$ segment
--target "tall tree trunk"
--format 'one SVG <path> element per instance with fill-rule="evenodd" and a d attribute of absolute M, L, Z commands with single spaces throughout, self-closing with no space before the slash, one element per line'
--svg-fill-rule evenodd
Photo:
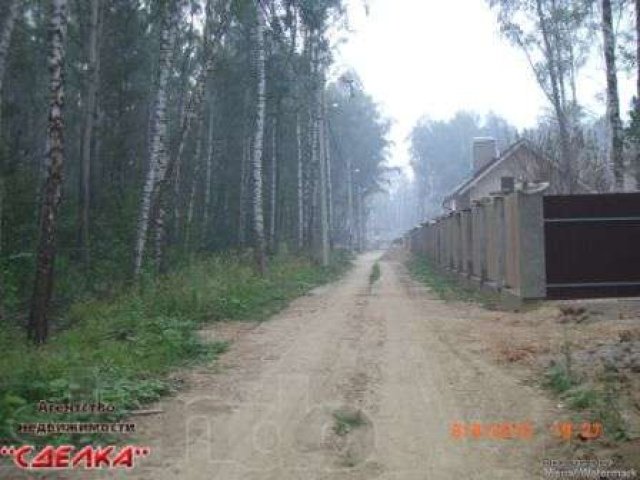
<path fill-rule="evenodd" d="M 270 198 L 269 213 L 269 248 L 272 253 L 276 251 L 276 211 L 277 189 L 277 167 L 277 128 L 278 124 L 277 117 L 278 113 L 274 113 L 272 120 L 271 145 L 270 185 L 269 194 Z"/>
<path fill-rule="evenodd" d="M 320 205 L 319 217 L 320 223 L 320 258 L 323 266 L 327 266 L 329 262 L 328 216 L 327 193 L 327 174 L 325 152 L 325 133 L 323 113 L 324 109 L 324 79 L 320 76 L 321 79 L 317 88 L 316 108 L 317 116 L 316 120 L 317 126 L 317 162 L 319 165 L 319 191 L 320 195 L 319 199 Z"/>
<path fill-rule="evenodd" d="M 207 144 L 208 148 L 206 155 L 205 183 L 204 200 L 204 207 L 202 225 L 201 245 L 204 247 L 206 244 L 210 230 L 209 225 L 209 218 L 211 207 L 211 189 L 214 149 L 214 118 L 215 120 L 213 100 L 210 105 Z"/>
<path fill-rule="evenodd" d="M 305 223 L 304 214 L 304 202 L 303 179 L 303 163 L 302 140 L 300 113 L 296 112 L 295 120 L 296 134 L 296 147 L 297 169 L 297 244 L 298 250 L 302 250 L 304 243 L 304 227 Z"/>
<path fill-rule="evenodd" d="M 324 131 L 325 147 L 326 177 L 327 183 L 328 229 L 329 247 L 331 248 L 333 239 L 334 223 L 333 192 L 332 185 L 331 160 L 331 141 L 330 143 L 331 133 L 328 118 L 326 104 L 326 100 L 323 103 Z"/>
<path fill-rule="evenodd" d="M 547 19 L 543 11 L 542 0 L 536 0 L 536 8 L 544 45 L 544 50 L 551 87 L 551 98 L 559 128 L 559 132 L 561 152 L 561 159 L 562 181 L 564 184 L 564 189 L 567 194 L 572 192 L 577 179 L 573 177 L 572 166 L 571 149 L 566 115 L 560 93 L 560 84 L 561 80 L 558 73 L 558 66 L 556 65 L 554 52 L 551 46 L 550 33 L 547 24 Z"/>
<path fill-rule="evenodd" d="M 636 93 L 636 114 L 640 120 L 640 0 L 635 0 L 636 20 L 636 74 L 637 78 Z M 635 178 L 636 190 L 640 190 L 640 138 L 638 137 L 636 146 L 635 165 Z M 640 132 L 636 132 L 636 136 L 640 137 Z"/>
<path fill-rule="evenodd" d="M 11 38 L 16 19 L 17 18 L 20 0 L 9 0 L 6 6 L 6 16 L 0 34 L 0 95 L 2 92 L 3 82 L 6 66 L 6 62 L 8 55 Z"/>
<path fill-rule="evenodd" d="M 622 135 L 622 126 L 620 117 L 619 100 L 617 82 L 617 74 L 615 58 L 615 40 L 613 30 L 612 21 L 611 0 L 602 0 L 602 27 L 604 43 L 604 52 L 606 71 L 607 95 L 607 112 L 610 128 L 610 141 L 609 158 L 613 169 L 615 186 L 615 191 L 622 191 L 624 187 L 623 140 Z"/>
<path fill-rule="evenodd" d="M 93 132 L 96 100 L 99 78 L 99 44 L 100 32 L 99 19 L 101 7 L 101 0 L 91 0 L 91 19 L 89 35 L 89 69 L 88 73 L 89 79 L 86 94 L 82 138 L 82 150 L 80 183 L 80 205 L 77 222 L 78 246 L 83 264 L 87 269 L 89 262 L 89 223 L 90 201 L 91 155 L 91 147 Z"/>
<path fill-rule="evenodd" d="M 256 23 L 254 29 L 254 69 L 257 79 L 256 116 L 252 162 L 251 166 L 252 174 L 252 197 L 254 242 L 256 259 L 258 269 L 261 274 L 266 273 L 266 260 L 264 230 L 262 180 L 263 142 L 265 111 L 265 105 L 266 101 L 265 94 L 266 87 L 265 72 L 264 21 L 260 7 L 256 5 Z"/>
<path fill-rule="evenodd" d="M 347 152 L 346 161 L 347 176 L 346 180 L 347 184 L 347 224 L 348 244 L 350 251 L 353 247 L 354 233 L 354 209 L 353 186 L 353 175 L 350 155 Z M 421 214 L 421 218 L 423 218 Z"/>
<path fill-rule="evenodd" d="M 201 162 L 200 155 L 201 157 L 202 134 L 203 127 L 201 123 L 198 129 L 198 134 L 196 140 L 196 151 L 194 157 L 194 168 L 187 209 L 185 230 L 184 245 L 185 252 L 190 251 L 190 244 L 192 225 L 194 207 L 200 171 Z"/>
<path fill-rule="evenodd" d="M 166 145 L 167 139 L 167 124 L 166 120 L 167 100 L 167 85 L 171 68 L 176 32 L 180 16 L 180 0 L 170 0 L 161 33 L 158 81 L 158 85 L 154 107 L 152 111 L 152 138 L 150 143 L 149 162 L 147 174 L 142 193 L 134 254 L 134 276 L 139 277 L 143 260 L 149 222 L 149 216 L 153 199 L 156 183 L 164 174 L 163 170 L 166 163 L 167 149 Z"/>
<path fill-rule="evenodd" d="M 63 70 L 65 59 L 65 45 L 67 26 L 67 0 L 51 0 L 52 7 L 50 24 L 51 48 L 48 64 L 50 69 L 50 103 L 48 133 L 48 172 L 43 191 L 40 218 L 40 233 L 34 287 L 28 326 L 29 337 L 36 343 L 45 343 L 48 333 L 48 311 L 53 288 L 55 253 L 56 227 L 58 209 L 61 199 L 61 192 L 63 177 L 64 149 L 64 126 L 63 122 L 64 90 L 64 81 Z"/>
<path fill-rule="evenodd" d="M 2 225 L 3 211 L 5 192 L 5 183 L 3 175 L 0 172 L 0 255 L 2 251 Z M 4 317 L 4 300 L 5 296 L 4 279 L 4 274 L 3 270 L 0 270 L 0 322 Z"/>
<path fill-rule="evenodd" d="M 238 242 L 241 247 L 246 247 L 247 208 L 249 202 L 247 197 L 249 178 L 249 168 L 251 152 L 251 141 L 248 132 L 251 123 L 249 122 L 250 100 L 249 88 L 245 90 L 243 109 L 243 120 L 242 143 L 240 173 L 238 220 L 237 230 Z"/>
<path fill-rule="evenodd" d="M 12 0 L 7 6 L 7 15 L 5 18 L 4 24 L 0 33 L 0 142 L 2 142 L 2 107 L 1 103 L 3 87 L 3 81 L 5 73 L 6 65 L 12 33 L 18 13 L 19 0 Z M 1 235 L 3 214 L 2 203 L 4 199 L 4 180 L 3 175 L 5 173 L 0 171 L 0 254 L 2 251 L 2 239 Z M 3 316 L 4 294 L 4 281 L 3 274 L 0 270 L 0 320 Z"/>
<path fill-rule="evenodd" d="M 228 25 L 229 0 L 219 0 L 218 4 L 219 10 L 219 23 L 216 30 L 213 29 L 213 18 L 215 14 L 213 6 L 214 0 L 207 0 L 203 48 L 204 63 L 200 71 L 181 126 L 176 154 L 169 158 L 166 166 L 158 177 L 156 205 L 155 225 L 156 233 L 156 248 L 155 263 L 157 271 L 163 271 L 164 255 L 165 221 L 167 204 L 167 188 L 176 171 L 180 167 L 186 142 L 194 121 L 197 125 L 201 125 L 203 121 L 203 102 L 205 94 L 206 82 L 213 69 L 214 63 L 214 48 L 222 38 Z"/>

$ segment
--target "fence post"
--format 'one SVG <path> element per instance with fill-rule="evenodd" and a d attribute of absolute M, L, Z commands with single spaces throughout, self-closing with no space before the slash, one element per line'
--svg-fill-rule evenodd
<path fill-rule="evenodd" d="M 494 195 L 493 200 L 495 227 L 496 264 L 496 277 L 495 281 L 497 290 L 501 290 L 505 284 L 506 242 L 505 213 L 504 196 L 502 195 Z"/>
<path fill-rule="evenodd" d="M 473 221 L 472 229 L 473 241 L 473 275 L 481 284 L 487 279 L 486 231 L 487 224 L 486 211 L 486 206 L 484 200 L 474 201 L 472 209 Z"/>
<path fill-rule="evenodd" d="M 458 273 L 462 273 L 463 269 L 463 257 L 462 253 L 463 249 L 462 226 L 462 212 L 456 210 L 455 217 L 455 269 Z"/>
<path fill-rule="evenodd" d="M 460 260 L 461 264 L 460 272 L 467 277 L 469 277 L 471 273 L 471 223 L 470 209 L 460 210 L 460 232 L 461 252 L 461 256 Z"/>
<path fill-rule="evenodd" d="M 518 230 L 520 245 L 519 269 L 520 273 L 520 296 L 524 299 L 544 298 L 546 294 L 546 283 L 543 210 L 543 196 L 541 192 L 530 193 L 518 191 L 517 196 L 518 218 Z"/>

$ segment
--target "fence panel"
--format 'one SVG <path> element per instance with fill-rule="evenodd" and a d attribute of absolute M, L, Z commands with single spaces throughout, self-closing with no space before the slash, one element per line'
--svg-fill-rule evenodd
<path fill-rule="evenodd" d="M 640 192 L 590 195 L 554 195 L 544 197 L 545 248 L 547 296 L 554 299 L 623 296 L 640 296 Z"/>

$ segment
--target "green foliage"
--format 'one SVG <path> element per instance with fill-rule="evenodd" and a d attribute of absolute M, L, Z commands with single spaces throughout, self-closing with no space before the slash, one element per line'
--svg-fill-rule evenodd
<path fill-rule="evenodd" d="M 369 281 L 370 285 L 372 285 L 380 278 L 381 274 L 381 272 L 380 267 L 378 262 L 375 262 L 372 268 L 372 269 L 371 273 L 369 277 Z"/>
<path fill-rule="evenodd" d="M 566 367 L 560 364 L 555 364 L 546 372 L 545 379 L 545 385 L 556 393 L 564 393 L 573 387 L 576 383 L 569 373 Z"/>
<path fill-rule="evenodd" d="M 204 343 L 196 333 L 203 323 L 220 320 L 249 319 L 261 321 L 286 305 L 290 300 L 317 285 L 335 278 L 349 267 L 350 257 L 342 252 L 336 252 L 329 268 L 318 267 L 306 258 L 287 256 L 273 257 L 267 277 L 263 278 L 256 274 L 250 261 L 234 255 L 218 255 L 195 261 L 156 282 L 146 282 L 140 289 L 121 294 L 110 300 L 87 300 L 74 303 L 45 346 L 35 347 L 26 341 L 23 330 L 14 325 L 7 325 L 0 332 L 0 350 L 4 353 L 0 368 L 0 438 L 10 438 L 17 422 L 110 421 L 130 410 L 157 399 L 174 388 L 166 376 L 175 366 L 213 360 L 228 347 L 225 342 Z M 56 402 L 101 401 L 115 405 L 118 411 L 112 418 L 85 414 L 66 415 L 59 420 L 37 411 L 37 403 L 41 400 Z M 68 442 L 68 436 L 42 437 L 47 441 Z"/>
<path fill-rule="evenodd" d="M 360 410 L 352 411 L 345 409 L 334 411 L 333 415 L 335 422 L 333 429 L 337 436 L 345 436 L 355 428 L 362 426 L 366 424 L 366 420 L 363 416 Z"/>
<path fill-rule="evenodd" d="M 605 435 L 610 439 L 619 440 L 628 439 L 628 432 L 622 415 L 616 390 L 616 381 L 606 369 L 601 383 L 586 384 L 583 379 L 573 374 L 567 366 L 557 362 L 545 372 L 544 385 L 563 399 L 569 409 L 579 411 L 585 417 L 602 423 Z"/>
<path fill-rule="evenodd" d="M 446 301 L 459 301 L 476 302 L 491 308 L 495 307 L 494 303 L 485 295 L 474 289 L 465 288 L 458 283 L 437 272 L 427 257 L 421 254 L 415 254 L 407 262 L 406 266 L 414 278 L 424 283 L 429 287 L 441 298 Z"/>

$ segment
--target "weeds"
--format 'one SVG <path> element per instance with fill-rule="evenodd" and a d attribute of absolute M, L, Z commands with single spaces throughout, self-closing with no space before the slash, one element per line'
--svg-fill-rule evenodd
<path fill-rule="evenodd" d="M 370 273 L 369 280 L 369 284 L 372 285 L 377 281 L 378 281 L 381 276 L 381 272 L 380 267 L 378 262 L 375 262 L 372 268 L 371 275 Z"/>
<path fill-rule="evenodd" d="M 416 254 L 411 257 L 406 264 L 409 271 L 416 279 L 430 287 L 440 298 L 446 301 L 460 301 L 475 302 L 487 307 L 495 307 L 494 302 L 491 302 L 488 297 L 477 290 L 463 287 L 458 283 L 437 272 L 428 258 L 424 255 Z"/>
<path fill-rule="evenodd" d="M 595 419 L 603 424 L 605 434 L 615 440 L 624 440 L 628 438 L 625 424 L 618 401 L 618 395 L 616 389 L 617 384 L 614 373 L 610 367 L 605 365 L 601 388 L 587 384 L 572 371 L 570 346 L 566 340 L 562 350 L 565 357 L 564 365 L 559 363 L 552 365 L 545 375 L 545 386 L 560 396 L 565 402 L 569 409 L 583 412 L 588 417 Z"/>
<path fill-rule="evenodd" d="M 0 367 L 0 440 L 12 440 L 18 423 L 85 421 L 104 422 L 113 421 L 127 413 L 174 390 L 176 386 L 167 379 L 167 374 L 178 366 L 213 360 L 229 346 L 223 342 L 203 342 L 196 333 L 203 323 L 226 319 L 249 319 L 260 321 L 282 308 L 291 300 L 319 284 L 329 281 L 347 269 L 351 258 L 343 253 L 337 253 L 329 267 L 317 267 L 308 259 L 289 256 L 277 256 L 271 260 L 268 276 L 262 277 L 256 274 L 250 261 L 231 255 L 219 255 L 188 264 L 178 271 L 155 282 L 148 280 L 138 289 L 116 296 L 108 301 L 90 300 L 73 304 L 63 317 L 56 322 L 57 326 L 46 345 L 37 348 L 26 341 L 24 331 L 16 325 L 6 324 L 0 331 L 0 350 L 3 355 Z M 103 402 L 116 406 L 116 415 L 67 414 L 54 416 L 37 412 L 37 403 L 41 400 L 57 403 L 78 402 Z M 92 438 L 63 435 L 41 438 L 48 443 L 87 442 Z"/>
<path fill-rule="evenodd" d="M 344 410 L 336 410 L 333 414 L 335 420 L 334 431 L 338 436 L 344 436 L 354 429 L 361 426 L 365 425 L 366 421 L 359 409 L 356 411 Z"/>

